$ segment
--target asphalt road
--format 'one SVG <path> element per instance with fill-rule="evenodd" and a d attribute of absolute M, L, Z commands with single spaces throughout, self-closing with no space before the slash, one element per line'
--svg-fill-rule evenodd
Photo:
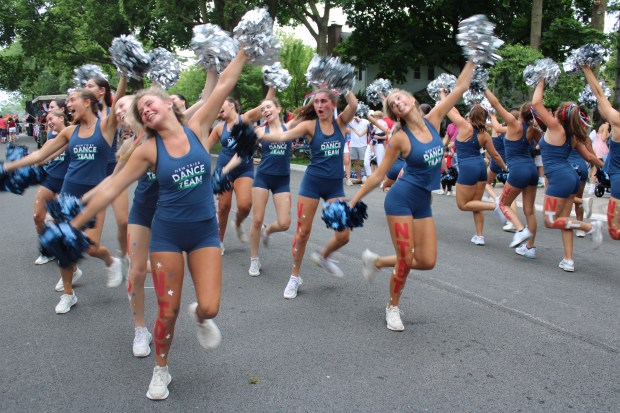
<path fill-rule="evenodd" d="M 0 322 L 0 347 L 6 356 L 0 374 L 0 412 L 168 411 L 349 412 L 620 412 L 620 272 L 618 268 L 619 243 L 605 234 L 603 247 L 593 252 L 589 239 L 575 239 L 575 273 L 566 273 L 557 267 L 563 252 L 559 232 L 540 228 L 537 240 L 538 256 L 534 261 L 518 256 L 507 246 L 512 236 L 502 231 L 494 213 L 487 213 L 486 246 L 476 246 L 468 242 L 474 232 L 471 214 L 458 211 L 453 197 L 435 196 L 433 208 L 438 230 L 439 259 L 433 271 L 412 272 L 401 301 L 405 331 L 398 334 L 385 329 L 384 308 L 388 298 L 388 270 L 373 284 L 366 284 L 361 275 L 360 253 L 367 247 L 381 254 L 393 253 L 382 207 L 384 194 L 377 189 L 366 198 L 371 216 L 364 227 L 353 232 L 350 243 L 334 255 L 346 275 L 341 280 L 327 275 L 306 259 L 302 268 L 303 284 L 296 299 L 286 300 L 281 296 L 290 273 L 290 247 L 294 230 L 272 236 L 270 248 L 262 250 L 262 276 L 248 277 L 249 247 L 236 240 L 232 231 L 227 232 L 221 312 L 216 319 L 224 338 L 221 348 L 205 353 L 196 341 L 194 324 L 184 313 L 179 317 L 170 359 L 170 398 L 156 403 L 145 397 L 154 364 L 153 355 L 141 360 L 132 356 L 133 325 L 124 288 L 106 289 L 102 262 L 91 258 L 79 263 L 85 274 L 75 290 L 80 302 L 66 316 L 53 313 L 60 295 L 52 290 L 59 276 L 55 264 L 33 265 L 38 253 L 31 212 L 35 190 L 29 189 L 24 196 L 1 193 L 0 297 L 4 310 Z M 320 248 L 330 235 L 317 214 L 307 251 Z M 110 209 L 102 242 L 116 250 L 115 227 Z M 151 288 L 147 292 L 147 319 L 152 327 L 157 310 Z M 185 279 L 183 305 L 195 301 L 190 276 Z M 295 195 L 302 175 L 294 171 L 291 184 Z M 604 212 L 605 198 L 595 201 L 596 212 Z M 349 196 L 357 189 L 346 187 Z M 270 204 L 267 215 L 274 218 Z"/>

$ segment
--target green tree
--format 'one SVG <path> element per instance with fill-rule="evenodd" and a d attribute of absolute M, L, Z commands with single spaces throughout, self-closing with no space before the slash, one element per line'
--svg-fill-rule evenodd
<path fill-rule="evenodd" d="M 308 87 L 305 75 L 308 65 L 314 54 L 314 50 L 310 47 L 304 45 L 302 41 L 286 35 L 280 36 L 282 47 L 280 54 L 280 59 L 282 66 L 288 70 L 292 78 L 291 83 L 287 89 L 278 95 L 283 107 L 300 107 L 303 102 L 305 95 L 312 90 Z"/>

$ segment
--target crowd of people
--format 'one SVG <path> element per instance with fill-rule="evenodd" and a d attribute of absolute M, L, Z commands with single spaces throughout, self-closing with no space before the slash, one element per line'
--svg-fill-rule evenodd
<path fill-rule="evenodd" d="M 87 253 L 104 261 L 108 287 L 118 287 L 125 277 L 135 329 L 132 352 L 137 357 L 149 356 L 153 341 L 156 364 L 147 394 L 150 399 L 166 399 L 171 378 L 168 361 L 181 301 L 181 291 L 186 261 L 196 290 L 196 301 L 187 310 L 196 323 L 198 343 L 206 349 L 217 347 L 222 337 L 214 321 L 220 306 L 222 265 L 225 261 L 224 239 L 234 192 L 237 209 L 231 223 L 240 242 L 248 241 L 242 224 L 251 213 L 248 275 L 259 276 L 263 268 L 258 249 L 268 247 L 271 235 L 288 230 L 295 216 L 290 277 L 288 273 L 282 297 L 294 300 L 302 283 L 302 265 L 314 218 L 321 202 L 347 201 L 351 209 L 378 185 L 386 192 L 384 208 L 395 254 L 384 257 L 365 249 L 360 260 L 365 279 L 372 282 L 382 268 L 391 268 L 389 298 L 384 311 L 388 330 L 404 330 L 399 304 L 410 270 L 431 270 L 437 262 L 437 236 L 431 203 L 433 191 L 456 195 L 456 207 L 473 213 L 475 233 L 470 242 L 484 246 L 484 211 L 491 211 L 515 233 L 510 245 L 520 255 L 534 260 L 537 225 L 534 203 L 538 186 L 546 184 L 543 216 L 544 227 L 560 230 L 564 254 L 558 268 L 574 272 L 573 234 L 579 231 L 592 237 L 595 247 L 603 241 L 603 222 L 585 220 L 591 215 L 591 202 L 582 196 L 586 181 L 597 178 L 576 162 L 607 170 L 612 185 L 607 216 L 608 231 L 612 239 L 620 240 L 620 114 L 611 107 L 589 67 L 582 68 L 598 100 L 600 114 L 607 120 L 594 130 L 594 144 L 588 137 L 584 110 L 568 101 L 552 112 L 543 106 L 544 81 L 539 82 L 531 101 L 510 112 L 490 90 L 485 93 L 496 114 L 491 115 L 477 102 L 464 117 L 455 107 L 470 86 L 475 63 L 467 62 L 453 87 L 435 106 L 419 105 L 413 94 L 396 88 L 383 98 L 383 111 L 375 111 L 365 119 L 357 114 L 358 100 L 353 92 L 344 93 L 345 108 L 337 114 L 338 95 L 328 88 L 314 90 L 311 100 L 286 121 L 275 91 L 271 88 L 259 106 L 244 112 L 230 94 L 248 57 L 242 49 L 221 74 L 208 72 L 201 99 L 188 109 L 182 95 L 170 96 L 157 86 L 126 96 L 127 79 L 122 75 L 113 97 L 108 81 L 97 76 L 69 94 L 66 102 L 51 102 L 46 118 L 48 133 L 41 149 L 17 161 L 5 164 L 5 174 L 27 165 L 46 164 L 47 178 L 40 184 L 34 203 L 35 230 L 40 234 L 45 230 L 46 202 L 59 194 L 82 198 L 86 208 L 70 222 L 78 230 L 96 216 L 95 226 L 84 230 L 91 242 Z M 309 252 L 312 263 L 338 278 L 345 274 L 331 256 L 349 242 L 350 231 L 335 231 L 321 250 Z M 233 150 L 241 137 L 231 133 L 236 123 L 258 123 L 261 158 L 256 169 L 252 157 L 240 158 Z M 290 183 L 290 159 L 293 140 L 306 138 L 312 155 L 293 205 Z M 78 301 L 72 284 L 83 275 L 76 261 L 61 267 L 56 291 L 63 292 L 54 312 L 67 314 Z M 118 237 L 118 257 L 100 242 L 107 205 L 114 207 Z M 156 324 L 150 332 L 145 323 L 145 278 L 151 272 L 158 304 Z M 219 143 L 222 147 L 215 169 L 230 179 L 232 189 L 213 197 L 211 151 Z M 264 221 L 271 191 L 277 219 L 267 225 Z M 508 177 L 499 195 L 493 188 L 497 175 L 507 172 Z M 344 186 L 362 184 L 350 200 L 346 200 Z M 513 202 L 519 194 L 523 199 L 524 224 Z M 127 188 L 138 180 L 130 209 Z M 439 132 L 446 116 L 452 121 L 443 137 Z M 40 255 L 35 264 L 51 262 L 55 257 Z M 539 167 L 543 166 L 547 184 L 542 182 Z M 128 264 L 128 275 L 123 274 L 123 260 Z M 570 216 L 575 204 L 577 217 Z"/>

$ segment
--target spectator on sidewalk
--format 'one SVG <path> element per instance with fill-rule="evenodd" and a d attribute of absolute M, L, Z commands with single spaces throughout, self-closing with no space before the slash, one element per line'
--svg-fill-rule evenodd
<path fill-rule="evenodd" d="M 350 160 L 353 161 L 357 179 L 354 183 L 361 183 L 366 180 L 362 178 L 361 171 L 360 161 L 364 161 L 368 142 L 369 127 L 370 122 L 357 116 L 356 115 L 349 124 L 351 137 L 349 142 Z M 347 180 L 347 186 L 349 183 Z"/>

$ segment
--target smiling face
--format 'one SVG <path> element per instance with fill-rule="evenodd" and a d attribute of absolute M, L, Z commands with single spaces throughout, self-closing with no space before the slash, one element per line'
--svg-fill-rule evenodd
<path fill-rule="evenodd" d="M 141 97 L 140 97 L 137 103 L 137 112 L 142 124 L 147 128 L 154 130 L 158 130 L 162 123 L 172 111 L 173 102 L 170 100 L 165 100 L 158 96 L 147 94 Z"/>
<path fill-rule="evenodd" d="M 67 99 L 67 108 L 69 112 L 72 116 L 75 122 L 79 122 L 83 119 L 87 112 L 91 111 L 90 107 L 91 103 L 89 99 L 84 99 L 78 91 L 73 91 Z"/>
<path fill-rule="evenodd" d="M 116 110 L 115 112 L 118 122 L 121 123 L 123 122 L 132 102 L 132 96 L 123 96 L 123 97 L 119 99 L 116 103 Z"/>
<path fill-rule="evenodd" d="M 53 131 L 56 132 L 60 132 L 64 127 L 64 122 L 62 118 L 57 116 L 52 113 L 49 113 L 46 118 L 48 127 Z"/>
<path fill-rule="evenodd" d="M 390 112 L 394 115 L 399 118 L 403 117 L 411 111 L 415 106 L 415 98 L 408 94 L 401 91 L 397 91 L 390 94 L 387 99 L 386 104 L 388 112 Z"/>
<path fill-rule="evenodd" d="M 96 96 L 98 100 L 102 99 L 105 93 L 105 87 L 102 87 L 98 86 L 94 79 L 89 79 L 84 88 L 90 91 Z"/>
<path fill-rule="evenodd" d="M 325 92 L 319 92 L 314 95 L 313 101 L 313 106 L 315 111 L 317 115 L 320 120 L 325 120 L 329 119 L 333 115 L 335 104 L 330 98 L 329 93 Z"/>
<path fill-rule="evenodd" d="M 223 120 L 229 120 L 232 114 L 234 113 L 235 107 L 234 103 L 230 102 L 229 100 L 225 101 L 221 108 L 219 115 L 219 117 Z"/>
<path fill-rule="evenodd" d="M 281 111 L 281 107 L 277 105 L 274 101 L 270 100 L 264 100 L 261 105 L 261 113 L 263 117 L 268 122 L 272 122 L 279 118 Z"/>

